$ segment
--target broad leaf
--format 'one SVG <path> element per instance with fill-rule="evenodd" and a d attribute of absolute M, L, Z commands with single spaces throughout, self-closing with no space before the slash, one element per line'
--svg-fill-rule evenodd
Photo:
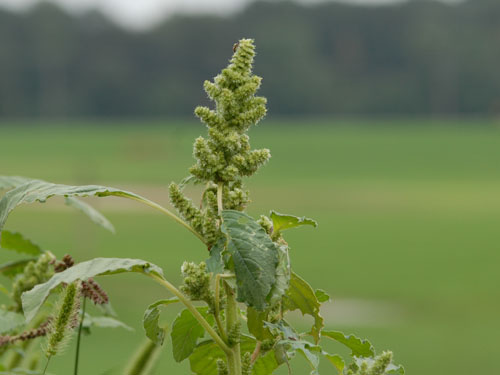
<path fill-rule="evenodd" d="M 47 297 L 52 290 L 62 283 L 71 283 L 77 280 L 85 280 L 91 277 L 102 275 L 108 275 L 126 272 L 135 272 L 147 274 L 153 274 L 163 278 L 163 272 L 159 267 L 149 262 L 138 259 L 116 258 L 97 258 L 77 264 L 60 273 L 56 273 L 51 279 L 44 283 L 37 285 L 29 291 L 22 294 L 22 299 L 23 309 L 27 322 L 32 320 Z"/>
<path fill-rule="evenodd" d="M 67 205 L 75 208 L 83 213 L 89 217 L 93 222 L 102 227 L 113 233 L 115 233 L 114 227 L 108 219 L 93 207 L 82 201 L 73 197 L 66 197 L 65 201 Z"/>
<path fill-rule="evenodd" d="M 317 375 L 320 361 L 319 357 L 319 353 L 321 353 L 321 349 L 319 346 L 311 344 L 310 342 L 302 340 L 295 341 L 291 340 L 284 340 L 280 342 L 285 344 L 288 348 L 289 352 L 297 352 L 304 356 L 306 360 L 311 367 L 311 375 Z"/>
<path fill-rule="evenodd" d="M 12 250 L 24 254 L 33 255 L 35 256 L 43 253 L 40 247 L 24 237 L 19 233 L 15 233 L 5 230 L 0 233 L 0 247 L 4 249 Z"/>
<path fill-rule="evenodd" d="M 0 190 L 8 190 L 14 188 L 27 182 L 31 180 L 30 179 L 25 177 L 17 176 L 0 176 Z"/>
<path fill-rule="evenodd" d="M 194 373 L 198 375 L 218 375 L 217 367 L 216 363 L 217 359 L 221 359 L 226 360 L 226 355 L 213 340 L 206 340 L 197 345 L 192 354 L 189 358 L 191 370 Z M 256 343 L 254 339 L 242 334 L 241 338 L 240 347 L 241 353 L 252 352 L 255 348 Z M 258 373 L 252 372 L 253 375 L 257 375 Z"/>
<path fill-rule="evenodd" d="M 330 300 L 330 296 L 323 290 L 321 289 L 317 289 L 315 292 L 316 297 L 320 303 L 326 302 Z"/>
<path fill-rule="evenodd" d="M 38 259 L 36 258 L 27 258 L 29 259 L 24 259 L 7 262 L 1 265 L 0 266 L 0 273 L 1 273 L 5 276 L 11 278 L 15 277 L 16 275 L 23 272 L 27 264 L 32 261 L 36 261 Z"/>
<path fill-rule="evenodd" d="M 310 225 L 314 227 L 318 225 L 316 221 L 312 219 L 304 217 L 299 217 L 291 215 L 282 214 L 271 210 L 270 216 L 273 223 L 273 235 L 278 235 L 283 230 L 300 226 L 305 225 Z"/>
<path fill-rule="evenodd" d="M 190 356 L 196 346 L 198 340 L 204 336 L 205 330 L 199 323 L 189 310 L 185 309 L 176 317 L 172 326 L 171 337 L 172 338 L 173 352 L 174 359 L 179 363 Z M 210 324 L 213 324 L 213 316 L 208 314 L 208 307 L 201 307 L 197 310 L 208 320 Z"/>
<path fill-rule="evenodd" d="M 277 248 L 265 231 L 253 218 L 241 212 L 232 210 L 224 210 L 222 214 L 223 221 L 222 230 L 227 236 L 228 240 L 227 251 L 231 255 L 233 260 L 238 290 L 238 301 L 243 302 L 256 309 L 261 311 L 265 309 L 268 304 L 266 299 L 272 288 L 275 282 L 275 271 L 278 261 Z"/>
<path fill-rule="evenodd" d="M 143 326 L 147 337 L 151 339 L 154 343 L 158 345 L 162 345 L 164 340 L 165 333 L 165 329 L 158 325 L 160 314 L 159 306 L 178 302 L 180 300 L 178 298 L 174 297 L 175 298 L 160 300 L 150 305 L 146 310 L 144 314 L 143 321 Z"/>
<path fill-rule="evenodd" d="M 148 204 L 155 205 L 154 203 L 136 194 L 126 191 L 109 187 L 93 185 L 75 186 L 49 183 L 41 180 L 28 180 L 27 182 L 14 188 L 6 193 L 0 201 L 0 230 L 2 229 L 11 211 L 20 204 L 38 202 L 44 203 L 48 199 L 53 196 L 76 197 L 95 196 L 99 197 L 114 196 L 123 197 L 139 201 Z"/>
<path fill-rule="evenodd" d="M 345 362 L 341 356 L 334 354 L 336 355 L 328 354 L 330 353 L 323 352 L 323 354 L 332 364 L 336 369 L 339 375 L 343 375 L 343 371 L 345 367 Z"/>
<path fill-rule="evenodd" d="M 314 319 L 314 324 L 310 332 L 317 344 L 319 341 L 321 329 L 323 329 L 324 321 L 320 314 L 320 303 L 317 298 L 313 289 L 307 282 L 294 273 L 292 272 L 289 289 L 284 297 L 284 302 L 283 306 L 284 310 L 300 310 L 303 315 L 307 314 L 312 316 Z"/>
<path fill-rule="evenodd" d="M 129 331 L 134 331 L 134 329 L 123 322 L 117 319 L 111 317 L 105 316 L 97 316 L 99 317 L 92 316 L 86 313 L 83 323 L 83 327 L 88 328 L 94 327 L 105 328 L 123 328 Z"/>
<path fill-rule="evenodd" d="M 280 301 L 281 301 L 283 296 L 289 287 L 291 274 L 290 261 L 288 251 L 288 247 L 284 245 L 277 246 L 278 262 L 275 273 L 275 277 L 276 281 L 271 290 L 270 296 L 270 300 L 271 306 Z"/>
<path fill-rule="evenodd" d="M 24 324 L 25 322 L 24 316 L 21 314 L 5 310 L 0 307 L 0 334 L 8 333 L 20 326 Z"/>
<path fill-rule="evenodd" d="M 278 368 L 279 366 L 278 362 L 277 362 L 274 350 L 270 350 L 264 355 L 259 357 L 255 362 L 253 366 L 252 375 L 268 375 L 272 374 L 274 370 Z"/>
<path fill-rule="evenodd" d="M 328 337 L 341 343 L 352 350 L 351 355 L 358 357 L 371 357 L 375 355 L 374 349 L 371 343 L 367 340 L 363 340 L 353 335 L 346 335 L 339 331 L 327 331 L 323 330 L 321 333 L 321 336 Z"/>
<path fill-rule="evenodd" d="M 224 264 L 222 256 L 227 240 L 225 236 L 221 236 L 211 248 L 210 251 L 210 256 L 205 262 L 207 267 L 207 271 L 215 274 L 219 274 L 224 272 Z"/>
<path fill-rule="evenodd" d="M 268 311 L 260 312 L 251 307 L 248 307 L 247 312 L 247 325 L 249 333 L 253 335 L 257 340 L 262 341 L 267 339 L 271 339 L 273 337 L 268 328 L 264 326 L 264 321 L 267 321 Z"/>

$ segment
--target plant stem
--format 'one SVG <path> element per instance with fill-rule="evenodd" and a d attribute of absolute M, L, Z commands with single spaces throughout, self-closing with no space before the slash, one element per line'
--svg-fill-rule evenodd
<path fill-rule="evenodd" d="M 184 296 L 178 289 L 166 280 L 156 275 L 152 274 L 146 274 L 162 285 L 175 295 L 188 309 L 208 333 L 225 353 L 229 355 L 233 351 L 222 339 L 191 302 L 191 301 Z"/>
<path fill-rule="evenodd" d="M 227 303 L 226 310 L 226 329 L 229 335 L 230 332 L 234 332 L 236 328 L 239 323 L 238 318 L 238 309 L 235 294 L 233 289 L 224 281 L 224 285 L 226 292 Z M 227 355 L 228 361 L 228 367 L 230 375 L 241 375 L 242 368 L 241 367 L 241 358 L 240 345 L 239 341 L 235 342 L 231 348 L 231 354 Z"/>
<path fill-rule="evenodd" d="M 80 350 L 81 335 L 82 331 L 83 323 L 85 317 L 86 303 L 86 297 L 83 298 L 82 309 L 82 314 L 79 325 L 76 344 L 75 364 L 74 365 L 74 375 L 77 375 L 78 373 L 79 356 Z"/>
<path fill-rule="evenodd" d="M 261 341 L 257 341 L 257 343 L 254 351 L 251 356 L 251 362 L 252 364 L 256 361 L 260 354 L 261 344 L 262 344 Z"/>
<path fill-rule="evenodd" d="M 198 233 L 188 224 L 179 217 L 173 213 L 169 210 L 158 204 L 145 198 L 143 198 L 132 196 L 126 196 L 129 198 L 145 204 L 160 211 L 170 217 L 193 233 L 196 237 L 198 237 L 205 245 L 206 243 L 203 237 Z"/>
<path fill-rule="evenodd" d="M 218 214 L 220 217 L 223 210 L 223 183 L 221 182 L 219 182 L 217 188 L 217 198 L 218 210 Z"/>
<path fill-rule="evenodd" d="M 215 317 L 216 323 L 221 335 L 222 339 L 226 342 L 227 342 L 227 336 L 224 328 L 220 318 L 220 274 L 217 274 L 215 278 L 215 304 L 214 308 L 215 312 Z"/>
<path fill-rule="evenodd" d="M 47 359 L 47 361 L 43 371 L 43 375 L 47 374 L 46 373 L 46 371 L 48 367 L 51 357 L 50 355 Z"/>

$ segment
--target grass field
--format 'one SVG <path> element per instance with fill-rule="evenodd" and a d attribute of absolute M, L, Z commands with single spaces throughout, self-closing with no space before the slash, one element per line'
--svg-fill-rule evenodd
<path fill-rule="evenodd" d="M 491 121 L 455 122 L 393 121 L 387 124 L 316 121 L 289 124 L 269 121 L 251 131 L 252 146 L 271 148 L 273 158 L 249 184 L 254 202 L 248 211 L 255 216 L 273 209 L 282 212 L 313 217 L 321 224 L 317 229 L 305 228 L 290 232 L 287 238 L 292 248 L 292 267 L 315 287 L 327 290 L 334 299 L 324 310 L 327 326 L 369 338 L 379 350 L 391 349 L 410 375 L 493 374 L 498 372 L 498 349 L 496 333 L 500 331 L 500 273 L 500 127 Z M 172 180 L 179 181 L 191 163 L 191 145 L 195 137 L 206 132 L 201 125 L 189 124 L 106 126 L 95 122 L 87 127 L 0 125 L 0 173 L 30 176 L 56 182 L 81 184 L 96 183 L 131 189 L 167 205 L 166 185 Z M 72 253 L 79 261 L 97 256 L 136 257 L 149 260 L 163 267 L 167 276 L 178 284 L 180 265 L 184 259 L 199 261 L 206 258 L 206 252 L 189 233 L 167 218 L 133 203 L 111 198 L 87 200 L 108 216 L 116 226 L 117 235 L 107 233 L 57 201 L 23 207 L 11 215 L 7 228 L 22 232 L 56 254 Z M 123 321 L 136 328 L 135 332 L 98 329 L 83 341 L 81 375 L 99 375 L 112 368 L 120 369 L 143 337 L 140 321 L 147 304 L 164 295 L 160 288 L 139 276 L 125 275 L 100 280 L 110 293 L 113 304 Z M 170 344 L 166 342 L 157 374 L 189 374 L 188 363 L 177 364 L 171 359 Z M 53 359 L 50 369 L 55 375 L 67 375 L 71 370 L 74 349 L 70 346 L 66 355 Z M 301 359 L 296 359 L 296 374 L 308 373 Z M 174 307 L 163 314 L 169 323 L 178 311 Z M 334 370 L 324 362 L 321 374 L 333 374 Z M 333 342 L 330 350 L 342 352 Z M 11 254 L 1 254 L 2 261 Z"/>

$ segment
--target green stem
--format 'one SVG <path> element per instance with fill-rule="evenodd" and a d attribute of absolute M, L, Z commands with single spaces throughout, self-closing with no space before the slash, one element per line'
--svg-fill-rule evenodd
<path fill-rule="evenodd" d="M 220 318 L 220 274 L 217 274 L 215 278 L 215 304 L 214 308 L 215 312 L 215 320 L 223 340 L 227 343 L 227 336 L 224 328 Z"/>
<path fill-rule="evenodd" d="M 143 198 L 132 196 L 126 196 L 129 198 L 145 204 L 160 211 L 170 217 L 190 231 L 197 237 L 205 244 L 207 244 L 206 243 L 203 237 L 198 233 L 188 224 L 179 217 L 173 213 L 169 210 L 158 204 L 145 198 Z"/>
<path fill-rule="evenodd" d="M 78 373 L 79 358 L 80 348 L 81 336 L 84 318 L 85 318 L 86 302 L 86 297 L 83 298 L 82 309 L 82 314 L 79 325 L 77 336 L 76 347 L 76 351 L 74 369 L 74 375 L 77 375 Z"/>
<path fill-rule="evenodd" d="M 221 182 L 219 182 L 217 188 L 217 198 L 218 210 L 218 214 L 220 217 L 223 210 L 223 183 Z"/>
<path fill-rule="evenodd" d="M 199 312 L 189 299 L 188 299 L 174 286 L 166 280 L 157 275 L 151 274 L 145 274 L 149 276 L 173 293 L 188 309 L 203 327 L 207 332 L 214 340 L 219 347 L 227 354 L 231 353 L 232 351 L 207 321 Z"/>
<path fill-rule="evenodd" d="M 51 357 L 50 355 L 47 359 L 47 361 L 43 371 L 43 374 L 41 375 L 45 375 L 46 373 L 46 371 L 48 367 Z"/>
<path fill-rule="evenodd" d="M 227 303 L 226 308 L 226 329 L 228 333 L 234 331 L 239 323 L 238 317 L 239 317 L 237 304 L 234 290 L 224 281 L 224 285 L 226 292 Z M 241 375 L 242 368 L 241 365 L 241 358 L 240 343 L 236 341 L 231 348 L 231 354 L 227 356 L 228 360 L 228 367 L 230 375 Z"/>

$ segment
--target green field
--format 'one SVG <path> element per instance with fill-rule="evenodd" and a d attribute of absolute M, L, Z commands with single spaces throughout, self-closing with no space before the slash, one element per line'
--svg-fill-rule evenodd
<path fill-rule="evenodd" d="M 500 273 L 500 125 L 494 122 L 478 121 L 443 122 L 393 121 L 386 123 L 306 121 L 294 123 L 266 121 L 250 131 L 253 147 L 270 147 L 273 158 L 249 183 L 254 201 L 247 211 L 255 216 L 272 210 L 315 218 L 320 224 L 317 229 L 303 228 L 289 232 L 287 238 L 292 249 L 292 267 L 315 287 L 327 290 L 334 300 L 324 310 L 327 326 L 369 338 L 378 350 L 391 349 L 410 375 L 493 374 L 498 371 L 498 349 L 496 333 L 500 331 Z M 195 137 L 205 133 L 204 127 L 195 123 L 148 124 L 140 126 L 94 123 L 88 127 L 9 124 L 0 125 L 0 174 L 36 177 L 55 182 L 82 184 L 96 183 L 130 189 L 164 204 L 168 202 L 167 183 L 181 179 L 192 162 L 191 145 Z M 109 234 L 55 199 L 45 204 L 22 207 L 11 215 L 7 228 L 20 231 L 59 256 L 69 252 L 79 261 L 98 256 L 143 258 L 162 266 L 170 279 L 178 283 L 180 265 L 184 259 L 199 261 L 207 258 L 207 253 L 189 233 L 166 217 L 133 203 L 109 198 L 87 200 L 102 210 L 116 226 L 117 235 Z M 112 368 L 119 369 L 144 337 L 140 324 L 144 308 L 165 292 L 150 281 L 133 274 L 99 279 L 110 293 L 113 305 L 123 321 L 136 328 L 135 332 L 98 329 L 83 339 L 81 375 L 99 375 Z M 189 374 L 188 363 L 176 364 L 171 358 L 170 347 L 167 341 L 157 374 Z M 66 355 L 52 359 L 50 370 L 58 375 L 71 373 L 73 350 L 70 346 Z M 295 374 L 308 374 L 301 359 L 296 359 Z M 322 363 L 321 374 L 335 374 L 329 363 Z M 174 307 L 163 315 L 169 323 L 178 311 Z M 341 348 L 331 344 L 330 350 L 344 352 Z M 3 261 L 10 254 L 0 254 Z"/>

